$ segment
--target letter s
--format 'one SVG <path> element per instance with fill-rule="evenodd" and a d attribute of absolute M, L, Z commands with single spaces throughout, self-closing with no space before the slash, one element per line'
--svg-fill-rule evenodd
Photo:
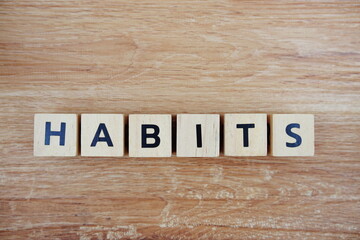
<path fill-rule="evenodd" d="M 302 142 L 302 137 L 297 134 L 291 131 L 293 127 L 294 128 L 299 128 L 300 130 L 300 124 L 296 123 L 292 123 L 288 125 L 287 124 L 286 131 L 287 135 L 288 135 L 296 140 L 294 143 L 292 143 L 286 142 L 286 146 L 292 148 L 300 146 Z"/>

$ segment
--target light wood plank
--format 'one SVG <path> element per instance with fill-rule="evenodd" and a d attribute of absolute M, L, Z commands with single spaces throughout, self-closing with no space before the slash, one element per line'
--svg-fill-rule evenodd
<path fill-rule="evenodd" d="M 232 0 L 186 1 L 107 0 L 51 1 L 12 1 L 2 0 L 0 4 L 0 207 L 0 239 L 65 239 L 69 240 L 102 239 L 243 239 L 359 239 L 360 225 L 359 203 L 360 195 L 360 102 L 359 98 L 360 22 L 358 1 L 240 1 Z M 34 113 L 178 114 L 184 113 L 199 114 L 254 113 L 272 114 L 313 114 L 315 118 L 315 145 L 316 153 L 314 157 L 254 157 L 180 158 L 34 157 L 33 152 Z"/>

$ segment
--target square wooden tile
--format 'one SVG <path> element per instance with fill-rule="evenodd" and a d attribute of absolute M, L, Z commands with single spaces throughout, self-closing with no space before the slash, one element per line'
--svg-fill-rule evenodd
<path fill-rule="evenodd" d="M 176 145 L 177 147 L 176 151 L 178 157 L 218 157 L 220 150 L 220 116 L 217 114 L 177 114 L 177 141 Z"/>
<path fill-rule="evenodd" d="M 224 154 L 227 156 L 267 156 L 267 114 L 224 114 Z"/>
<path fill-rule="evenodd" d="M 130 114 L 129 117 L 129 157 L 171 157 L 172 153 L 172 120 L 170 114 Z"/>
<path fill-rule="evenodd" d="M 115 157 L 119 157 L 124 155 L 124 118 L 123 114 L 81 114 L 81 156 L 92 156 Z"/>
<path fill-rule="evenodd" d="M 77 114 L 35 114 L 34 119 L 34 156 L 76 156 L 78 153 L 78 119 Z"/>
<path fill-rule="evenodd" d="M 314 115 L 310 114 L 275 114 L 271 116 L 270 126 L 271 132 L 271 154 L 274 156 L 314 156 Z"/>

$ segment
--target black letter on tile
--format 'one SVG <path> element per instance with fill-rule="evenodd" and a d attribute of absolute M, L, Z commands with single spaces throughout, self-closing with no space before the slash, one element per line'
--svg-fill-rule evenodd
<path fill-rule="evenodd" d="M 236 127 L 238 128 L 242 128 L 243 130 L 243 147 L 249 147 L 249 134 L 248 132 L 249 128 L 255 128 L 255 124 L 237 124 Z"/>
<path fill-rule="evenodd" d="M 292 123 L 288 125 L 287 124 L 286 131 L 287 135 L 294 138 L 296 141 L 293 143 L 286 142 L 286 146 L 289 147 L 296 147 L 300 146 L 302 142 L 302 138 L 297 134 L 291 131 L 293 127 L 294 128 L 299 128 L 300 130 L 300 124 L 296 123 Z"/>
<path fill-rule="evenodd" d="M 158 135 L 159 135 L 160 130 L 158 126 L 157 125 L 149 124 L 142 124 L 142 148 L 155 148 L 159 146 L 160 144 L 160 139 Z M 155 140 L 154 143 L 147 143 L 147 138 L 152 138 Z M 154 132 L 150 134 L 148 132 L 147 134 L 147 129 L 149 129 L 150 128 L 154 130 Z"/>
<path fill-rule="evenodd" d="M 61 121 L 61 126 L 60 131 L 51 131 L 51 122 L 46 122 L 45 131 L 45 145 L 50 145 L 50 137 L 53 136 L 59 136 L 60 138 L 60 146 L 64 146 L 65 144 L 65 139 L 66 123 L 62 122 Z"/>
<path fill-rule="evenodd" d="M 91 142 L 91 147 L 95 147 L 97 144 L 97 142 L 106 142 L 109 147 L 113 147 L 113 144 L 109 134 L 106 127 L 105 123 L 100 123 L 98 128 L 93 139 L 92 144 Z M 105 133 L 104 134 L 104 137 L 100 137 L 101 132 Z"/>
<path fill-rule="evenodd" d="M 197 147 L 200 148 L 202 147 L 202 137 L 201 124 L 196 124 L 196 128 L 197 142 Z"/>

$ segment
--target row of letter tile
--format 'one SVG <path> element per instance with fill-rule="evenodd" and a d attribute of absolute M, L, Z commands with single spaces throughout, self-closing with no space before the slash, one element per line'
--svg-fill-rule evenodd
<path fill-rule="evenodd" d="M 34 156 L 76 156 L 78 152 L 78 145 L 81 145 L 81 156 L 124 157 L 125 135 L 125 120 L 123 114 L 81 114 L 81 129 L 79 129 L 78 114 L 35 114 L 34 123 Z M 268 139 L 270 142 L 270 155 L 275 156 L 314 156 L 314 116 L 310 114 L 274 114 L 269 116 L 269 125 L 270 133 L 268 138 L 268 123 L 267 114 L 224 114 L 224 156 L 266 156 L 268 152 Z M 176 157 L 218 157 L 220 153 L 220 114 L 178 114 L 176 124 Z M 128 118 L 128 149 L 130 157 L 172 157 L 172 118 L 170 114 L 130 114 Z"/>

